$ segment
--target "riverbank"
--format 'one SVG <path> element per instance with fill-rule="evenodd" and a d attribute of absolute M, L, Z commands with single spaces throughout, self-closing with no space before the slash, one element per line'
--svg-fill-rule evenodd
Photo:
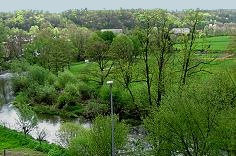
<path fill-rule="evenodd" d="M 58 153 L 58 155 L 62 155 L 65 151 L 65 150 L 57 145 L 53 144 L 50 144 L 45 141 L 40 142 L 40 141 L 34 139 L 30 136 L 26 136 L 22 133 L 18 132 L 14 130 L 11 130 L 7 128 L 0 125 L 0 153 L 3 153 L 3 150 L 18 152 L 22 152 L 26 151 L 31 153 L 28 154 L 36 153 L 40 153 L 38 154 L 44 155 L 52 153 Z"/>

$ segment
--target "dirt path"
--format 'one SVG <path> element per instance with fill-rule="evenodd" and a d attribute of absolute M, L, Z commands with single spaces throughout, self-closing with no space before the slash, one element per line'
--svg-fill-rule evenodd
<path fill-rule="evenodd" d="M 223 60 L 228 59 L 232 59 L 232 57 L 236 54 L 229 53 L 225 53 L 224 55 L 217 58 L 215 59 L 218 60 Z"/>

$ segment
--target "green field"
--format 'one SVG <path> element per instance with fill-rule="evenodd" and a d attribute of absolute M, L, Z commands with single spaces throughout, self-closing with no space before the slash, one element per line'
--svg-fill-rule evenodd
<path fill-rule="evenodd" d="M 232 50 L 232 48 L 230 46 L 230 42 L 232 41 L 232 37 L 230 36 L 215 36 L 217 37 L 212 37 L 197 39 L 195 44 L 194 49 L 198 51 L 206 51 L 214 53 L 223 52 L 231 52 Z M 179 44 L 175 44 L 176 48 L 180 48 L 182 46 Z"/>
<path fill-rule="evenodd" d="M 219 36 L 215 37 L 209 37 L 205 39 L 200 39 L 196 41 L 200 44 L 196 47 L 199 47 L 200 48 L 202 44 L 206 44 L 211 46 L 209 48 L 208 50 L 212 52 L 223 52 L 230 51 L 230 46 L 229 48 L 230 41 L 233 39 L 229 36 Z"/>

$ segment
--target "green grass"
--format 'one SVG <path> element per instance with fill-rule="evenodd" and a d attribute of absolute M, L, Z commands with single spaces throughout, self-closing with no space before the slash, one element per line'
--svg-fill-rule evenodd
<path fill-rule="evenodd" d="M 40 145 L 40 142 L 36 140 L 29 136 L 26 136 L 23 134 L 14 130 L 11 130 L 2 126 L 0 126 L 0 153 L 3 153 L 4 148 L 5 149 L 8 151 L 13 151 L 13 153 L 18 153 L 18 152 L 22 153 L 26 153 L 30 155 L 32 155 L 36 154 L 45 155 L 52 150 L 57 151 L 61 151 L 62 149 L 58 146 L 53 144 L 49 144 L 46 142 L 42 142 Z"/>
<path fill-rule="evenodd" d="M 14 155 L 21 155 L 36 156 L 46 156 L 47 154 L 41 152 L 35 151 L 31 149 L 27 148 L 17 148 L 13 149 L 9 149 L 5 150 L 6 155 L 8 156 L 12 155 L 16 156 Z M 3 149 L 2 152 L 0 149 L 0 156 L 3 152 Z"/>
<path fill-rule="evenodd" d="M 231 36 L 217 36 L 215 37 L 211 37 L 198 39 L 196 42 L 195 49 L 200 51 L 203 50 L 207 49 L 210 52 L 227 52 L 231 51 L 230 47 L 229 46 L 232 39 Z M 176 48 L 178 48 L 182 45 L 178 44 L 177 43 Z M 210 47 L 207 46 L 210 45 Z"/>
<path fill-rule="evenodd" d="M 229 46 L 231 39 L 231 37 L 229 36 L 219 36 L 215 37 L 211 37 L 204 39 L 200 39 L 196 41 L 199 43 L 199 47 L 201 47 L 201 44 L 204 43 L 211 45 L 209 46 L 211 47 L 207 50 L 214 52 L 221 52 L 230 51 Z"/>
<path fill-rule="evenodd" d="M 90 63 L 80 62 L 76 62 L 78 63 L 73 63 L 70 68 L 69 70 L 74 74 L 77 75 L 81 73 L 86 71 L 88 69 L 96 68 L 96 65 L 95 64 L 91 62 Z"/>

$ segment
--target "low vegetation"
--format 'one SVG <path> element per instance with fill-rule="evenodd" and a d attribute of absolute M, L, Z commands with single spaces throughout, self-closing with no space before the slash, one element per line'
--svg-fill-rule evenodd
<path fill-rule="evenodd" d="M 45 142 L 40 142 L 36 140 L 29 136 L 26 136 L 22 133 L 18 132 L 14 130 L 10 130 L 7 128 L 0 126 L 0 152 L 3 153 L 4 148 L 7 152 L 16 153 L 26 153 L 29 155 L 33 154 L 46 155 L 56 156 L 63 155 L 64 152 L 65 154 L 65 150 L 58 146 L 53 144 L 50 144 L 44 141 Z"/>

